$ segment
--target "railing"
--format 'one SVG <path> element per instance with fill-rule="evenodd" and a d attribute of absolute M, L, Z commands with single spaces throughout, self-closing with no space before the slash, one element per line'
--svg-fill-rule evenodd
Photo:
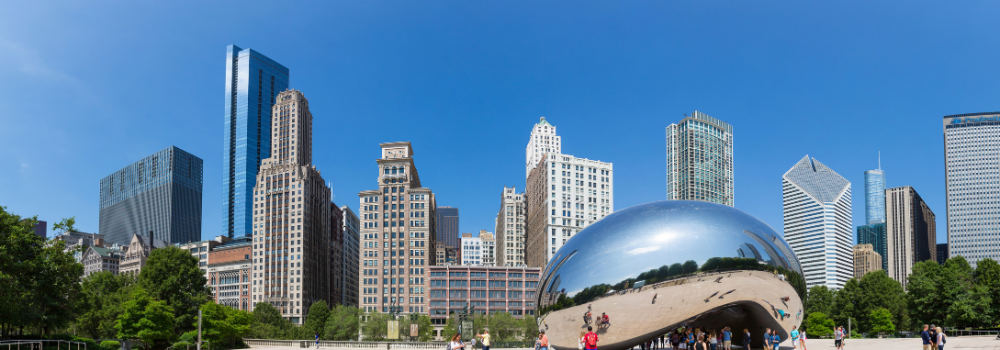
<path fill-rule="evenodd" d="M 944 331 L 946 335 L 951 336 L 1000 336 L 1000 330 L 969 330 L 949 329 L 945 329 Z"/>
<path fill-rule="evenodd" d="M 60 350 L 64 342 L 68 350 L 87 350 L 87 344 L 83 342 L 60 340 L 10 340 L 6 341 L 0 341 L 0 350 L 43 350 L 45 343 L 55 343 L 57 348 Z M 75 345 L 75 349 L 72 347 Z"/>
<path fill-rule="evenodd" d="M 446 342 L 386 342 L 364 341 L 331 341 L 319 340 L 319 348 L 324 349 L 336 348 L 339 349 L 370 349 L 379 350 L 383 349 L 388 350 L 441 350 L 446 348 Z M 278 340 L 256 339 L 243 339 L 244 343 L 251 347 L 284 347 L 307 348 L 314 347 L 317 345 L 315 340 Z"/>

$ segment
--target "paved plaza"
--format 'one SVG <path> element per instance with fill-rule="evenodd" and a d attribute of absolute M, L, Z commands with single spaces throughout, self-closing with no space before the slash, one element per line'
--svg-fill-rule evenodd
<path fill-rule="evenodd" d="M 890 350 L 905 349 L 922 350 L 922 343 L 920 338 L 894 338 L 892 339 L 848 339 L 845 344 L 844 350 Z M 995 336 L 964 336 L 960 337 L 949 337 L 944 350 L 969 349 L 984 349 L 991 350 L 995 349 L 1000 350 L 1000 340 L 997 340 Z M 833 339 L 809 339 L 806 344 L 807 350 L 831 350 L 835 349 Z M 781 350 L 788 350 L 792 349 L 790 342 L 782 342 Z"/>

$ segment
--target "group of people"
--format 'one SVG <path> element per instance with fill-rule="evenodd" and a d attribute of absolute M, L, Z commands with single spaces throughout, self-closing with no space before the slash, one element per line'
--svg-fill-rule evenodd
<path fill-rule="evenodd" d="M 940 327 L 936 327 L 933 325 L 928 326 L 926 323 L 921 331 L 921 335 L 923 346 L 923 350 L 943 350 L 946 342 L 946 336 Z"/>
<path fill-rule="evenodd" d="M 679 350 L 732 350 L 732 344 L 734 336 L 730 327 L 726 327 L 719 331 L 695 327 L 693 328 L 677 329 L 671 332 L 638 345 L 641 350 L 658 350 L 662 349 Z M 769 327 L 764 334 L 764 350 L 777 350 L 779 345 L 782 340 L 777 330 L 772 331 Z M 794 349 L 806 350 L 805 344 L 806 336 L 805 331 L 801 332 L 794 325 L 790 335 Z M 751 349 L 750 343 L 751 335 L 749 329 L 743 329 L 742 342 L 742 347 L 747 350 Z M 842 341 L 837 341 L 838 349 L 842 349 Z M 584 334 L 581 334 L 581 345 L 583 342 Z"/>
<path fill-rule="evenodd" d="M 606 313 L 602 312 L 602 314 L 597 320 L 597 324 L 598 328 L 606 328 L 610 325 L 610 321 L 609 317 Z M 583 319 L 585 324 L 589 326 L 593 320 L 591 310 L 591 305 L 588 305 L 588 311 L 584 314 Z M 655 301 L 655 295 L 654 297 L 654 303 Z"/>
<path fill-rule="evenodd" d="M 470 342 L 470 347 L 474 349 L 476 338 L 480 338 L 482 342 L 482 350 L 489 350 L 491 345 L 491 338 L 488 329 L 481 334 L 476 334 Z M 466 344 L 462 342 L 460 334 L 456 333 L 452 337 L 450 341 L 447 346 L 447 350 L 465 350 Z M 547 338 L 546 341 L 547 344 Z"/>

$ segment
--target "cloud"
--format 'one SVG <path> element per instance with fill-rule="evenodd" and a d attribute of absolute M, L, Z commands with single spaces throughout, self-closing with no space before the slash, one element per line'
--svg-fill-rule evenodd
<path fill-rule="evenodd" d="M 630 250 L 626 252 L 627 254 L 632 255 L 637 255 L 655 251 L 659 250 L 661 248 L 658 246 L 652 246 L 650 247 L 643 247 Z"/>
<path fill-rule="evenodd" d="M 65 83 L 78 87 L 80 83 L 77 79 L 66 73 L 53 68 L 45 62 L 41 55 L 33 48 L 26 45 L 8 40 L 5 38 L 0 38 L 0 57 L 9 57 L 3 65 L 9 67 L 13 67 L 18 71 L 26 75 L 36 78 Z"/>

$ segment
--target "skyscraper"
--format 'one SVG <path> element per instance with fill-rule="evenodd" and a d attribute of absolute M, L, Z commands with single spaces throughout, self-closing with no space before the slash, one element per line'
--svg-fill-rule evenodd
<path fill-rule="evenodd" d="M 277 95 L 288 88 L 289 72 L 287 68 L 252 49 L 243 49 L 231 44 L 227 47 L 226 64 L 224 135 L 223 184 L 224 191 L 223 230 L 222 234 L 231 238 L 251 234 L 253 221 L 253 191 L 257 174 L 263 160 L 271 155 L 271 122 L 270 114 Z"/>
<path fill-rule="evenodd" d="M 964 256 L 974 268 L 978 261 L 987 258 L 1000 261 L 1000 241 L 996 238 L 1000 231 L 1000 220 L 996 220 L 997 214 L 997 204 L 1000 200 L 1000 159 L 997 155 L 1000 151 L 1000 112 L 951 115 L 944 117 L 943 126 L 945 153 L 948 242 L 949 257 Z"/>
<path fill-rule="evenodd" d="M 865 181 L 865 202 L 866 224 L 869 225 L 884 223 L 886 219 L 885 192 L 886 185 L 884 172 L 881 169 L 865 171 L 864 175 Z"/>
<path fill-rule="evenodd" d="M 358 274 L 360 243 L 360 220 L 350 207 L 345 205 L 339 208 L 343 214 L 343 225 L 342 229 L 343 237 L 343 246 L 342 270 L 341 277 L 343 280 L 343 300 L 339 301 L 345 306 L 358 307 L 359 278 Z"/>
<path fill-rule="evenodd" d="M 444 243 L 446 247 L 458 247 L 460 244 L 459 237 L 459 209 L 447 206 L 442 206 L 437 208 L 436 235 L 437 241 Z"/>
<path fill-rule="evenodd" d="M 312 165 L 312 117 L 307 99 L 298 90 L 287 90 L 278 94 L 267 123 L 272 124 L 270 139 L 274 141 L 271 156 L 263 160 L 252 193 L 253 266 L 252 303 L 267 302 L 280 311 L 283 317 L 295 324 L 302 324 L 311 305 L 321 299 L 331 304 L 331 233 L 336 231 L 331 226 L 331 191 L 314 165 Z"/>
<path fill-rule="evenodd" d="M 99 230 L 109 244 L 129 245 L 133 234 L 147 235 L 152 231 L 152 238 L 170 243 L 184 243 L 201 240 L 203 160 L 174 146 L 170 146 L 113 173 L 100 181 L 100 203 Z"/>
<path fill-rule="evenodd" d="M 695 110 L 690 117 L 686 117 L 676 124 L 672 124 L 666 128 L 667 168 L 667 200 L 698 200 L 733 206 L 734 202 L 733 147 L 733 129 L 730 124 Z"/>
<path fill-rule="evenodd" d="M 481 251 L 480 253 L 482 266 L 497 266 L 496 261 L 496 238 L 494 234 L 485 230 L 481 230 L 478 237 L 481 242 Z"/>
<path fill-rule="evenodd" d="M 888 276 L 899 282 L 905 287 L 908 281 L 908 277 L 915 263 L 928 260 L 936 260 L 936 222 L 935 215 L 911 186 L 891 188 L 886 190 L 886 208 L 887 216 L 886 225 L 888 253 Z"/>
<path fill-rule="evenodd" d="M 378 189 L 359 192 L 362 217 L 362 245 L 360 273 L 361 280 L 360 291 L 361 307 L 367 311 L 389 312 L 394 306 L 399 313 L 426 313 L 426 278 L 429 272 L 426 267 L 433 265 L 436 259 L 436 237 L 435 233 L 436 205 L 435 194 L 428 188 L 422 187 L 413 156 L 414 152 L 409 142 L 380 143 L 382 157 L 377 160 Z"/>
<path fill-rule="evenodd" d="M 881 267 L 882 270 L 889 271 L 888 258 L 888 252 L 887 231 L 885 222 L 877 224 L 857 226 L 857 243 L 871 245 L 873 251 L 879 254 L 882 260 Z"/>
<path fill-rule="evenodd" d="M 853 256 L 854 278 L 859 279 L 859 280 L 866 274 L 874 271 L 881 270 L 881 263 L 882 259 L 879 253 L 875 252 L 870 244 L 858 244 L 853 247 Z"/>
<path fill-rule="evenodd" d="M 556 135 L 556 127 L 548 122 L 544 117 L 541 117 L 539 122 L 535 124 L 531 132 L 528 144 L 526 148 L 526 178 L 530 176 L 531 171 L 546 154 L 561 154 L 561 141 L 560 137 Z"/>
<path fill-rule="evenodd" d="M 504 186 L 501 197 L 501 206 L 496 219 L 496 252 L 497 266 L 523 266 L 525 262 L 526 203 L 523 193 L 518 193 L 514 187 Z"/>
<path fill-rule="evenodd" d="M 462 265 L 473 266 L 483 266 L 482 263 L 483 244 L 481 236 L 473 237 L 471 233 L 463 233 L 461 239 L 461 261 Z"/>
<path fill-rule="evenodd" d="M 783 175 L 783 204 L 785 237 L 801 264 L 807 287 L 823 285 L 833 289 L 840 289 L 853 274 L 852 264 L 851 211 L 851 183 L 825 165 L 807 155 Z"/>

